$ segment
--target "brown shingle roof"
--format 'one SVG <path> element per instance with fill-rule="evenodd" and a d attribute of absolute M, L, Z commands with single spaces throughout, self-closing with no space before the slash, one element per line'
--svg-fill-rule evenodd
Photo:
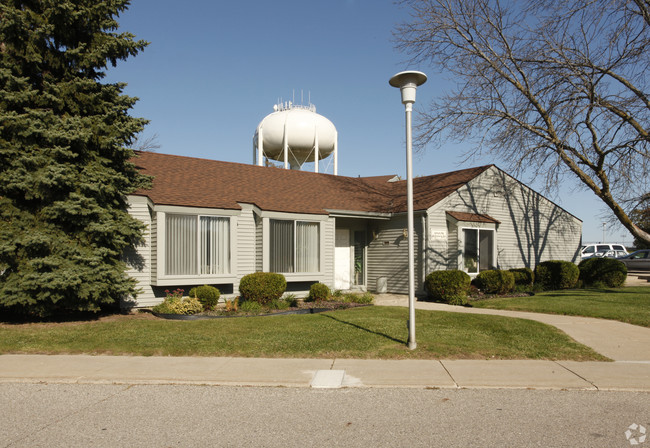
<path fill-rule="evenodd" d="M 153 187 L 149 190 L 136 191 L 136 195 L 148 196 L 155 204 L 232 209 L 240 209 L 239 203 L 253 204 L 263 210 L 302 213 L 326 214 L 328 210 L 345 210 L 365 212 L 406 212 L 406 181 L 388 182 L 393 176 L 384 176 L 357 178 L 275 168 L 139 151 L 133 161 L 143 174 L 154 176 Z M 414 210 L 426 209 L 487 169 L 487 166 L 414 179 Z"/>
<path fill-rule="evenodd" d="M 489 223 L 500 224 L 500 221 L 493 218 L 486 214 L 476 214 L 463 212 L 447 211 L 446 213 L 458 221 L 471 222 L 476 222 Z"/>

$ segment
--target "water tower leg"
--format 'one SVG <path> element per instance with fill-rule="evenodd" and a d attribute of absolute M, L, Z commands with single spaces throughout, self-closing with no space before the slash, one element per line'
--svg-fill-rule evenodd
<path fill-rule="evenodd" d="M 288 135 L 287 124 L 285 120 L 284 128 L 283 143 L 284 165 L 284 169 L 288 169 L 289 168 L 289 164 L 288 143 Z"/>
<path fill-rule="evenodd" d="M 263 144 L 263 129 L 260 127 L 258 134 L 258 142 L 257 165 L 259 166 L 263 166 L 263 159 L 264 155 Z"/>
<path fill-rule="evenodd" d="M 338 132 L 335 132 L 334 146 L 333 155 L 334 161 L 333 159 L 334 165 L 334 175 L 338 175 Z"/>
<path fill-rule="evenodd" d="M 315 165 L 314 172 L 317 173 L 319 172 L 319 149 L 318 136 L 318 132 L 316 129 L 315 138 L 315 152 L 314 161 Z"/>

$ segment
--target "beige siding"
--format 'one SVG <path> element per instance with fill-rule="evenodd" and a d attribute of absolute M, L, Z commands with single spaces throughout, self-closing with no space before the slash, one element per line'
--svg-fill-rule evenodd
<path fill-rule="evenodd" d="M 236 218 L 237 228 L 236 235 L 235 254 L 232 256 L 236 256 L 234 269 L 237 279 L 233 286 L 233 291 L 238 291 L 239 281 L 243 276 L 255 272 L 256 260 L 256 237 L 257 231 L 255 223 L 254 213 L 252 207 L 243 203 L 241 215 Z"/>
<path fill-rule="evenodd" d="M 323 278 L 322 282 L 326 284 L 329 288 L 334 288 L 334 264 L 335 232 L 335 218 L 330 218 L 322 223 L 321 228 L 324 234 L 322 239 L 323 243 L 323 247 L 321 249 L 323 253 L 321 260 L 323 260 L 323 265 L 321 269 L 323 273 Z"/>
<path fill-rule="evenodd" d="M 263 229 L 262 225 L 263 221 L 260 215 L 254 213 L 255 229 L 255 271 L 258 272 L 263 271 Z"/>
<path fill-rule="evenodd" d="M 384 276 L 387 280 L 388 292 L 406 294 L 408 293 L 408 240 L 404 237 L 403 229 L 407 228 L 407 215 L 399 215 L 388 221 L 376 221 L 370 225 L 370 240 L 367 251 L 367 288 L 372 291 L 376 290 L 377 279 Z M 416 214 L 414 219 L 415 235 L 414 245 L 415 253 L 415 288 L 417 292 L 421 291 L 423 279 L 421 275 L 423 269 L 421 253 L 423 249 L 421 245 L 423 241 L 420 236 L 422 232 L 421 214 Z"/>
<path fill-rule="evenodd" d="M 493 167 L 476 178 L 453 194 L 428 210 L 429 218 L 429 244 L 428 259 L 431 270 L 452 268 L 456 267 L 460 247 L 456 227 L 447 220 L 445 211 L 453 211 L 486 214 L 499 221 L 496 232 L 497 268 L 504 269 L 519 267 L 527 267 L 534 268 L 540 262 L 553 259 L 572 261 L 576 261 L 581 238 L 582 222 L 555 204 L 498 169 Z M 432 238 L 433 232 L 439 232 L 447 228 L 447 238 Z"/>
<path fill-rule="evenodd" d="M 151 275 L 152 221 L 148 204 L 148 198 L 139 196 L 128 196 L 129 207 L 128 211 L 130 215 L 144 223 L 146 227 L 143 243 L 136 247 L 136 251 L 128 251 L 124 254 L 129 267 L 127 274 L 131 277 L 137 280 L 137 288 L 142 291 L 137 295 L 135 303 L 128 301 L 124 302 L 124 306 L 148 306 L 159 302 L 154 295 L 151 285 Z"/>

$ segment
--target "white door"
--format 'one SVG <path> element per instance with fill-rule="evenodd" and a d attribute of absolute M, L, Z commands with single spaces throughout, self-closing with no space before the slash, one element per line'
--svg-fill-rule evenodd
<path fill-rule="evenodd" d="M 344 290 L 350 289 L 351 285 L 351 254 L 350 233 L 349 229 L 336 229 L 335 238 L 335 289 Z"/>

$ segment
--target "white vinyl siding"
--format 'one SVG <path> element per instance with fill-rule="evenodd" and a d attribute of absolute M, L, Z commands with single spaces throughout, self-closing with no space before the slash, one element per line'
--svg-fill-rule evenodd
<path fill-rule="evenodd" d="M 435 205 L 428 209 L 428 233 L 427 270 L 464 269 L 463 256 L 463 237 L 462 228 L 480 228 L 493 230 L 494 242 L 493 267 L 504 269 L 527 267 L 533 268 L 542 261 L 555 259 L 559 260 L 576 261 L 579 251 L 582 223 L 563 209 L 497 168 L 492 167 Z M 446 215 L 445 211 L 452 211 L 487 215 L 499 221 L 499 224 L 458 222 Z"/>

